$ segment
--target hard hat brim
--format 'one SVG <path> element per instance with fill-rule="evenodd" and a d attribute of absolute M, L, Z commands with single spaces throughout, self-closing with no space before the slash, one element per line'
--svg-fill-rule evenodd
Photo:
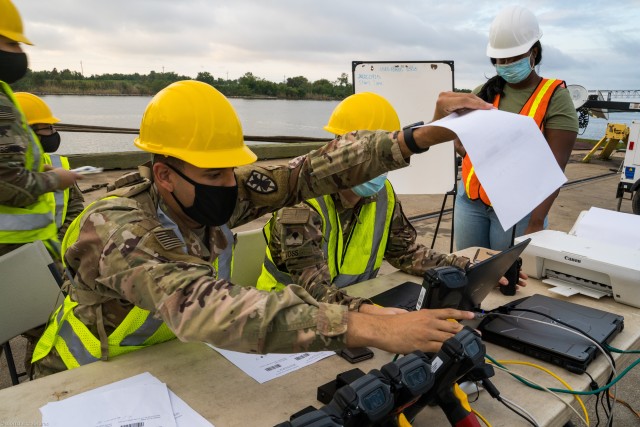
<path fill-rule="evenodd" d="M 342 129 L 340 129 L 327 125 L 322 128 L 333 135 L 342 135 L 349 132 L 346 132 Z"/>
<path fill-rule="evenodd" d="M 4 31 L 1 35 L 11 40 L 29 45 L 33 45 L 33 43 L 27 38 L 22 34 L 10 31 Z"/>
<path fill-rule="evenodd" d="M 216 149 L 215 152 L 207 151 L 194 151 L 190 149 L 181 150 L 176 148 L 169 150 L 155 150 L 150 146 L 141 141 L 139 137 L 134 140 L 134 145 L 143 150 L 148 152 L 175 157 L 199 168 L 207 169 L 212 168 L 226 168 L 243 166 L 253 163 L 257 160 L 257 155 L 245 145 L 237 148 L 221 149 Z"/>
<path fill-rule="evenodd" d="M 60 123 L 60 119 L 54 116 L 51 116 L 46 118 L 41 118 L 34 120 L 29 121 L 28 124 L 31 125 L 39 123 L 50 124 Z"/>
<path fill-rule="evenodd" d="M 488 42 L 486 52 L 487 57 L 497 59 L 502 59 L 515 57 L 523 54 L 527 52 L 532 48 L 534 44 L 540 40 L 541 34 L 540 36 L 534 40 L 522 45 L 514 47 L 501 49 L 497 48 L 493 48 Z"/>

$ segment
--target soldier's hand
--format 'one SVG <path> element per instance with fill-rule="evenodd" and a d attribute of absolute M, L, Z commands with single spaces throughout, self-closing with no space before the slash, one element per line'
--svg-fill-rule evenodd
<path fill-rule="evenodd" d="M 436 104 L 433 120 L 437 120 L 454 112 L 462 112 L 470 110 L 488 110 L 494 108 L 492 104 L 486 102 L 477 96 L 470 93 L 448 92 L 443 92 L 439 94 Z"/>
<path fill-rule="evenodd" d="M 400 308 L 390 307 L 384 307 L 372 304 L 362 304 L 359 309 L 359 312 L 362 313 L 380 315 L 390 315 L 407 313 L 408 311 Z"/>
<path fill-rule="evenodd" d="M 54 173 L 58 176 L 58 185 L 57 190 L 63 190 L 73 185 L 76 181 L 84 178 L 83 176 L 75 172 L 70 171 L 63 168 L 55 168 L 50 171 Z"/>
<path fill-rule="evenodd" d="M 421 350 L 427 352 L 435 352 L 439 350 L 443 342 L 452 337 L 462 329 L 462 325 L 451 320 L 473 319 L 474 313 L 452 309 L 438 309 L 436 310 L 422 310 L 391 316 L 370 315 L 359 313 L 350 312 L 347 335 L 347 346 L 351 347 L 368 346 L 376 347 L 393 353 L 406 354 L 416 350 Z"/>
<path fill-rule="evenodd" d="M 527 284 L 526 280 L 528 279 L 528 275 L 520 270 L 519 275 L 519 280 L 517 285 L 518 287 L 522 287 L 527 286 Z M 498 284 L 501 286 L 505 286 L 509 284 L 509 282 L 507 278 L 503 276 L 499 279 L 499 280 Z"/>
<path fill-rule="evenodd" d="M 494 108 L 493 105 L 484 101 L 475 95 L 469 93 L 441 92 L 437 101 L 433 119 L 434 121 L 446 116 L 454 112 L 460 112 L 470 110 L 488 110 Z M 457 136 L 454 132 L 446 128 L 438 126 L 425 126 L 413 129 L 412 135 L 416 145 L 421 149 L 426 149 L 434 145 L 455 139 Z M 404 141 L 404 135 L 402 132 L 398 134 L 398 142 L 403 157 L 407 158 L 413 154 Z"/>

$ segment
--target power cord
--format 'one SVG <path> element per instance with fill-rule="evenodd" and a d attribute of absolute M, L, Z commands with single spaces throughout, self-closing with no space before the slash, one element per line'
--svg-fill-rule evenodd
<path fill-rule="evenodd" d="M 527 421 L 535 427 L 538 427 L 538 424 L 534 417 L 528 412 L 518 405 L 501 396 L 499 391 L 491 381 L 487 378 L 482 380 L 480 380 L 485 390 L 489 393 L 491 397 L 497 400 L 510 410 Z"/>

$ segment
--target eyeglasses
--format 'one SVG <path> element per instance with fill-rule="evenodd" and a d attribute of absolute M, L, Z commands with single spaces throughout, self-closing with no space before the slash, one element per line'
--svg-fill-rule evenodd
<path fill-rule="evenodd" d="M 45 124 L 47 125 L 41 125 L 33 126 L 32 128 L 35 133 L 37 133 L 52 134 L 56 132 L 56 130 L 54 126 L 50 124 Z"/>

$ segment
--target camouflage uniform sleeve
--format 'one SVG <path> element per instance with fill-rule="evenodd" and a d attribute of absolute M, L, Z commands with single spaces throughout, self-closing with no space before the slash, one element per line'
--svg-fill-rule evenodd
<path fill-rule="evenodd" d="M 25 168 L 27 148 L 30 140 L 34 136 L 31 132 L 24 129 L 21 122 L 21 115 L 4 93 L 0 92 L 0 204 L 15 207 L 24 207 L 35 203 L 40 195 L 56 190 L 58 183 L 58 176 L 52 172 L 34 172 Z"/>
<path fill-rule="evenodd" d="M 252 165 L 237 168 L 236 173 L 239 189 L 238 203 L 229 224 L 232 228 L 248 222 L 286 206 L 292 206 L 305 200 L 327 194 L 331 194 L 340 189 L 349 188 L 373 178 L 387 171 L 396 169 L 409 165 L 403 158 L 397 143 L 397 133 L 360 131 L 345 135 L 310 153 L 292 160 L 286 165 L 263 167 Z"/>
<path fill-rule="evenodd" d="M 75 184 L 69 188 L 69 200 L 65 220 L 58 232 L 58 238 L 62 241 L 65 233 L 71 223 L 84 209 L 84 198 L 81 191 L 77 185 Z"/>
<path fill-rule="evenodd" d="M 409 274 L 421 276 L 430 268 L 447 265 L 454 265 L 464 269 L 470 261 L 465 257 L 459 257 L 453 254 L 448 254 L 440 253 L 423 245 L 416 242 L 417 233 L 403 212 L 401 204 L 396 195 L 396 204 L 393 216 L 385 253 L 385 259 L 393 266 Z"/>
<path fill-rule="evenodd" d="M 299 286 L 291 285 L 282 292 L 265 292 L 249 287 L 235 286 L 226 281 L 213 279 L 213 267 L 205 261 L 185 253 L 185 247 L 177 237 L 169 238 L 167 232 L 153 215 L 147 214 L 134 200 L 119 198 L 97 202 L 84 216 L 78 240 L 65 252 L 65 258 L 76 273 L 78 289 L 105 299 L 103 311 L 118 301 L 125 301 L 147 310 L 164 321 L 177 337 L 184 341 L 201 341 L 231 350 L 256 353 L 312 351 L 341 348 L 345 346 L 347 325 L 347 309 L 343 306 L 318 302 Z M 104 313 L 107 320 L 123 310 Z M 72 298 L 78 292 L 71 291 Z"/>
<path fill-rule="evenodd" d="M 327 259 L 323 250 L 324 237 L 322 230 L 322 220 L 319 214 L 307 205 L 303 203 L 291 208 L 285 208 L 279 211 L 274 215 L 269 246 L 274 262 L 279 269 L 290 274 L 294 282 L 302 287 L 314 298 L 320 302 L 346 305 L 351 310 L 358 310 L 361 304 L 368 300 L 349 296 L 333 285 Z"/>

